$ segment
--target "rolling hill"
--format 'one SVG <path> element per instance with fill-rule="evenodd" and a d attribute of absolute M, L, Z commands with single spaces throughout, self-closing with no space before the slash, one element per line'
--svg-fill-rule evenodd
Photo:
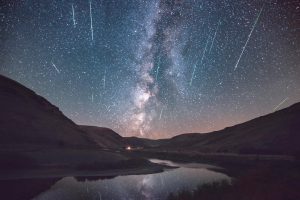
<path fill-rule="evenodd" d="M 26 144 L 68 146 L 77 146 L 79 145 L 113 149 L 118 149 L 123 148 L 128 145 L 152 149 L 179 150 L 193 150 L 201 152 L 215 153 L 217 152 L 228 153 L 250 153 L 273 154 L 299 154 L 300 150 L 300 102 L 286 108 L 275 112 L 222 130 L 204 134 L 196 133 L 191 133 L 179 135 L 169 139 L 153 140 L 143 138 L 129 137 L 122 137 L 111 129 L 92 126 L 77 125 L 69 119 L 55 106 L 42 97 L 36 94 L 31 90 L 12 80 L 0 75 L 0 145 L 15 145 Z"/>
<path fill-rule="evenodd" d="M 203 152 L 220 152 L 243 153 L 279 154 L 300 154 L 300 102 L 289 107 L 264 116 L 262 116 L 244 123 L 229 127 L 222 130 L 204 134 L 192 133 L 179 135 L 164 141 L 159 148 L 172 149 L 182 149 L 195 150 Z"/>
<path fill-rule="evenodd" d="M 0 145 L 44 145 L 67 146 L 82 145 L 95 146 L 95 143 L 89 139 L 81 129 L 73 122 L 65 116 L 63 114 L 57 107 L 53 105 L 44 98 L 38 95 L 31 90 L 13 80 L 0 75 L 0 108 L 1 112 L 0 117 Z"/>
<path fill-rule="evenodd" d="M 123 137 L 119 135 L 119 134 L 108 128 L 99 127 L 93 126 L 89 126 L 81 125 L 80 128 L 85 132 L 88 137 L 96 143 L 99 147 L 106 148 L 120 148 L 124 146 Z"/>

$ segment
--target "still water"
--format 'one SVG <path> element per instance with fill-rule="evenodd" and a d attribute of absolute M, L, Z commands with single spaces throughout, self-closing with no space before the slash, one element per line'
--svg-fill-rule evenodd
<path fill-rule="evenodd" d="M 197 164 L 180 164 L 167 161 L 152 159 L 151 162 L 162 163 L 172 166 L 177 166 L 178 168 L 165 171 L 161 173 L 144 175 L 134 175 L 120 176 L 110 179 L 86 180 L 79 180 L 73 177 L 65 177 L 54 184 L 50 189 L 34 198 L 34 200 L 77 200 L 81 199 L 102 200 L 108 199 L 113 200 L 143 200 L 166 199 L 171 192 L 176 193 L 181 190 L 185 189 L 192 190 L 202 184 L 225 180 L 230 180 L 230 177 L 222 173 L 214 171 L 214 166 Z"/>

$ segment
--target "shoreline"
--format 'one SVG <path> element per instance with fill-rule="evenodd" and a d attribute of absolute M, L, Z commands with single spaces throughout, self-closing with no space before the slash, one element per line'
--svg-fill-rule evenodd
<path fill-rule="evenodd" d="M 151 174 L 160 173 L 168 169 L 172 169 L 172 167 L 156 164 L 153 166 L 143 167 L 123 169 L 103 170 L 87 170 L 65 169 L 47 169 L 25 170 L 6 170 L 0 171 L 0 181 L 12 180 L 29 179 L 43 179 L 52 178 L 75 177 L 97 177 L 120 176 L 132 175 Z"/>

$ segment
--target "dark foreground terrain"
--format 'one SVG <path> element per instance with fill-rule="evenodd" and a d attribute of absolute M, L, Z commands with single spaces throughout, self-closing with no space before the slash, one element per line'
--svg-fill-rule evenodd
<path fill-rule="evenodd" d="M 235 179 L 230 183 L 225 181 L 223 182 L 217 182 L 200 186 L 196 190 L 192 191 L 183 190 L 177 194 L 170 193 L 167 200 L 196 200 L 200 199 L 215 200 L 223 199 L 228 200 L 295 200 L 300 199 L 300 177 L 299 164 L 283 163 L 261 163 L 250 167 L 242 168 L 235 172 L 239 174 L 235 176 Z"/>
<path fill-rule="evenodd" d="M 168 200 L 192 200 L 200 199 L 215 200 L 219 199 L 230 200 L 249 200 L 253 199 L 262 200 L 296 200 L 300 198 L 300 165 L 298 161 L 291 161 L 277 159 L 275 160 L 248 160 L 243 158 L 239 159 L 224 159 L 221 161 L 217 159 L 214 162 L 212 158 L 211 161 L 194 158 L 190 161 L 188 156 L 185 160 L 177 159 L 175 153 L 168 159 L 176 161 L 180 160 L 186 164 L 198 162 L 216 165 L 222 167 L 216 170 L 228 175 L 233 178 L 231 182 L 215 182 L 211 184 L 202 185 L 194 190 L 183 190 L 179 192 L 168 194 Z M 49 169 L 42 171 L 40 175 L 33 178 L 29 177 L 38 172 L 34 170 L 24 171 L 24 175 L 30 175 L 26 178 L 8 179 L 0 181 L 1 197 L 5 199 L 30 199 L 47 190 L 58 181 L 62 178 L 68 176 L 76 176 L 78 180 L 96 180 L 109 178 L 113 178 L 120 175 L 137 174 L 159 173 L 162 168 L 148 163 L 143 160 L 147 157 L 154 159 L 155 155 L 145 154 L 141 152 L 130 152 L 124 154 L 138 154 L 132 155 L 133 159 L 128 162 L 119 163 L 119 165 L 113 166 L 116 169 L 110 169 L 101 165 L 95 165 L 85 166 L 79 169 L 72 169 L 60 171 L 62 169 Z M 34 173 L 32 175 L 28 174 L 30 171 Z M 164 159 L 169 158 L 165 154 Z M 178 153 L 177 157 L 182 156 Z M 139 159 L 140 156 L 144 159 Z"/>
<path fill-rule="evenodd" d="M 49 188 L 60 179 L 67 176 L 86 177 L 97 179 L 110 178 L 122 175 L 158 173 L 163 171 L 167 167 L 150 162 L 146 159 L 153 158 L 189 163 L 205 163 L 223 167 L 222 172 L 234 178 L 232 182 L 215 183 L 202 186 L 193 191 L 184 191 L 174 194 L 170 193 L 168 199 L 205 199 L 274 200 L 300 200 L 300 167 L 299 163 L 300 153 L 300 102 L 294 105 L 271 114 L 254 119 L 248 122 L 211 133 L 202 134 L 196 133 L 184 134 L 168 139 L 154 140 L 132 137 L 124 138 L 110 129 L 106 128 L 77 125 L 69 119 L 55 106 L 29 89 L 14 81 L 0 75 L 0 199 L 24 200 L 32 198 Z M 125 150 L 129 145 L 132 150 Z"/>
<path fill-rule="evenodd" d="M 293 156 L 250 154 L 245 155 L 237 154 L 212 154 L 198 153 L 186 151 L 171 151 L 161 151 L 145 150 L 142 151 L 130 152 L 137 156 L 156 158 L 167 160 L 171 160 L 184 163 L 193 163 L 197 162 L 210 164 L 221 167 L 220 171 L 232 177 L 232 182 L 216 182 L 212 184 L 201 185 L 194 191 L 184 190 L 178 193 L 170 193 L 167 200 L 196 200 L 200 199 L 215 200 L 223 199 L 227 200 L 295 200 L 300 199 L 300 164 L 299 159 Z"/>

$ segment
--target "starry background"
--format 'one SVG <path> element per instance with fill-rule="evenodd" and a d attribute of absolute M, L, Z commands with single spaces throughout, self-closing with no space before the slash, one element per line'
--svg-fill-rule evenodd
<path fill-rule="evenodd" d="M 245 0 L 241 1 L 227 0 L 95 0 L 88 1 L 70 0 L 43 1 L 39 0 L 23 0 L 21 1 L 1 1 L 0 6 L 0 73 L 20 82 L 59 107 L 65 115 L 77 123 L 108 127 L 113 129 L 122 135 L 155 138 L 171 137 L 177 134 L 191 132 L 209 132 L 246 121 L 288 106 L 300 100 L 300 0 L 294 0 Z"/>

